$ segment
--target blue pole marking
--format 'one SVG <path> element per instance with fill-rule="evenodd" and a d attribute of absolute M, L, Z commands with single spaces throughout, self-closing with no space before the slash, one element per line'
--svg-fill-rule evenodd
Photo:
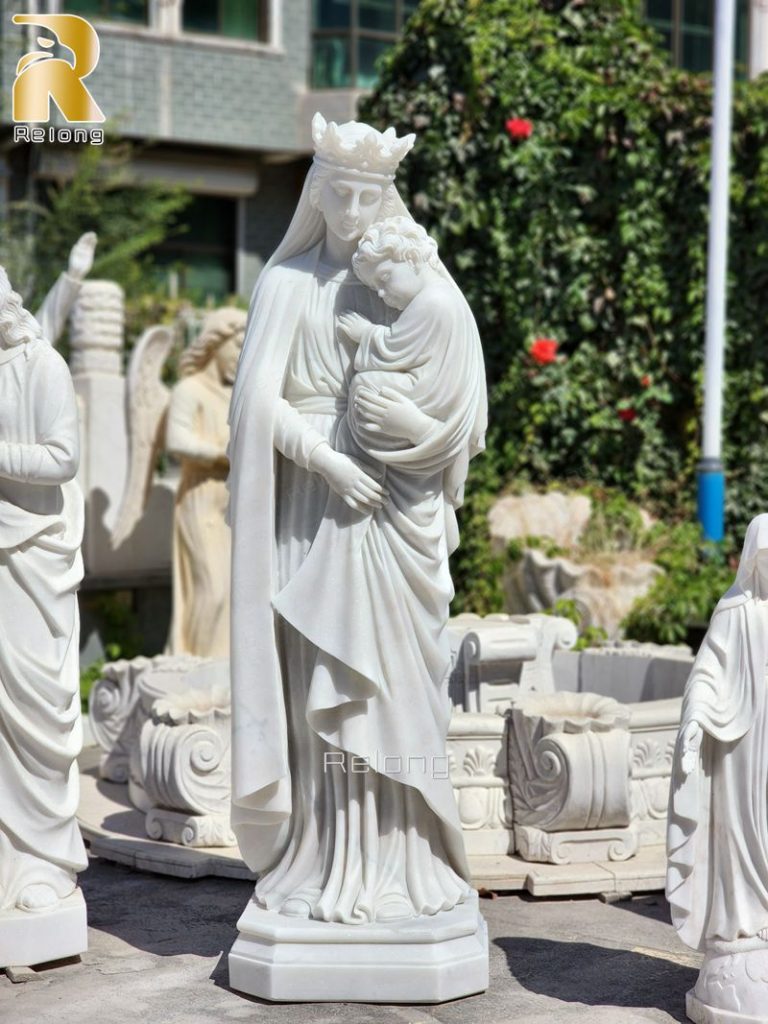
<path fill-rule="evenodd" d="M 698 515 L 705 541 L 721 542 L 724 538 L 725 475 L 721 459 L 709 458 L 702 459 L 697 468 L 697 505 Z"/>

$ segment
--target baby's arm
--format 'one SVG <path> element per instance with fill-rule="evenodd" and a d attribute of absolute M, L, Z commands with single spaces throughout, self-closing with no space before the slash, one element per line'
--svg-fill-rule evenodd
<path fill-rule="evenodd" d="M 352 340 L 355 344 L 359 344 L 368 339 L 373 332 L 379 329 L 387 330 L 381 326 L 373 323 L 365 317 L 358 313 L 350 311 L 340 314 L 337 318 L 337 322 L 338 328 Z"/>

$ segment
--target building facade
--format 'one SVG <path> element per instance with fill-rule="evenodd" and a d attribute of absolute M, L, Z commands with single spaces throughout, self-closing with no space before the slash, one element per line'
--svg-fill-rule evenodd
<path fill-rule="evenodd" d="M 200 298 L 238 293 L 247 297 L 261 268 L 281 237 L 295 204 L 310 153 L 309 122 L 315 109 L 338 121 L 354 116 L 359 95 L 375 81 L 377 57 L 396 39 L 419 0 L 0 0 L 0 86 L 0 202 L 25 195 L 31 180 L 43 182 L 70 174 L 74 154 L 61 144 L 14 143 L 9 101 L 18 58 L 35 47 L 42 30 L 12 24 L 13 13 L 78 13 L 90 20 L 100 35 L 101 57 L 87 84 L 110 122 L 126 137 L 142 144 L 130 170 L 136 180 L 158 178 L 183 184 L 195 197 L 185 213 L 187 232 L 162 247 L 156 255 L 168 278 Z M 713 0 L 644 0 L 646 17 L 663 35 L 675 63 L 705 71 L 711 63 Z M 740 0 L 737 57 L 744 74 L 757 74 L 768 65 L 768 0 Z"/>
<path fill-rule="evenodd" d="M 247 296 L 261 267 L 279 240 L 294 206 L 310 153 L 309 121 L 316 108 L 337 119 L 353 117 L 360 90 L 371 81 L 373 56 L 396 37 L 409 4 L 404 0 L 377 0 L 371 4 L 358 0 L 354 23 L 343 0 L 323 0 L 312 17 L 312 0 L 29 0 L 2 0 L 2 107 L 0 111 L 0 198 L 7 200 L 25 196 L 30 177 L 41 182 L 68 176 L 74 155 L 63 144 L 13 143 L 10 99 L 18 58 L 32 48 L 44 30 L 17 26 L 11 20 L 14 13 L 78 13 L 89 19 L 98 31 L 102 52 L 87 85 L 109 121 L 123 136 L 142 144 L 130 172 L 139 180 L 152 178 L 181 183 L 195 196 L 185 215 L 187 232 L 158 253 L 159 262 L 181 269 L 181 286 L 218 297 L 234 292 Z M 331 87 L 314 89 L 313 78 Z"/>

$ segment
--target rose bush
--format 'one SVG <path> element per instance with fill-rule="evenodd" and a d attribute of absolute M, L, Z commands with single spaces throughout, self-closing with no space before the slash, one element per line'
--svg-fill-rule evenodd
<path fill-rule="evenodd" d="M 415 216 L 431 231 L 476 314 L 486 352 L 491 402 L 488 454 L 473 465 L 462 524 L 463 542 L 454 562 L 458 607 L 484 611 L 499 606 L 498 562 L 490 558 L 484 514 L 494 490 L 524 479 L 537 486 L 557 481 L 592 482 L 618 489 L 673 521 L 692 517 L 698 442 L 703 341 L 711 79 L 673 70 L 634 0 L 594 3 L 570 0 L 423 0 L 400 42 L 383 60 L 380 84 L 361 113 L 366 120 L 418 133 L 418 143 L 401 170 L 399 185 Z M 768 77 L 738 84 L 735 91 L 725 448 L 728 469 L 728 529 L 737 534 L 751 515 L 768 507 L 768 386 L 763 337 L 768 315 L 768 217 Z M 557 357 L 536 359 L 537 339 L 558 339 Z"/>

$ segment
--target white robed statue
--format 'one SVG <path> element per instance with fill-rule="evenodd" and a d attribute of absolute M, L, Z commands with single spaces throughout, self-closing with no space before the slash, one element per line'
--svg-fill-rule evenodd
<path fill-rule="evenodd" d="M 669 814 L 667 891 L 673 922 L 683 942 L 708 954 L 695 989 L 689 995 L 689 1014 L 695 1020 L 716 1019 L 705 1013 L 740 1014 L 738 1021 L 768 1022 L 768 979 L 768 957 L 768 514 L 757 516 L 748 527 L 736 580 L 716 607 L 686 687 L 679 735 L 674 758 Z"/>
<path fill-rule="evenodd" d="M 87 867 L 86 855 L 75 817 L 78 799 L 77 757 L 83 744 L 80 712 L 77 590 L 83 571 L 80 550 L 83 528 L 83 499 L 75 478 L 79 457 L 77 402 L 66 363 L 43 336 L 40 326 L 22 305 L 19 295 L 12 291 L 5 271 L 0 267 L 0 912 L 12 909 L 41 912 L 52 909 L 76 889 L 76 872 Z"/>
<path fill-rule="evenodd" d="M 338 126 L 317 115 L 312 123 L 316 154 L 288 232 L 260 277 L 252 301 L 231 407 L 230 480 L 233 540 L 232 645 L 233 731 L 233 823 L 245 861 L 261 874 L 253 902 L 270 917 L 369 926 L 419 919 L 456 908 L 470 897 L 469 874 L 444 750 L 450 713 L 447 685 L 450 655 L 446 628 L 452 591 L 447 558 L 457 539 L 455 520 L 469 460 L 482 446 L 486 419 L 485 381 L 478 332 L 465 301 L 439 260 L 434 265 L 460 312 L 448 344 L 455 360 L 434 359 L 436 408 L 446 409 L 444 422 L 423 413 L 406 395 L 360 388 L 360 407 L 385 441 L 397 470 L 352 458 L 338 436 L 355 370 L 356 345 L 336 324 L 339 314 L 357 313 L 373 324 L 390 325 L 395 311 L 352 273 L 351 262 L 362 234 L 376 222 L 409 215 L 393 184 L 396 167 L 415 141 L 354 122 Z M 363 538 L 351 571 L 349 557 L 325 566 L 329 581 L 320 594 L 314 590 L 314 572 L 301 572 L 321 525 L 331 551 L 334 533 L 353 529 Z M 229 960 L 234 987 L 280 999 L 238 971 L 253 949 L 243 930 Z M 347 588 L 350 621 L 324 630 L 324 594 Z M 330 991 L 361 999 L 347 988 L 331 988 L 332 963 L 318 988 L 294 976 L 294 998 L 333 998 Z M 281 593 L 291 584 L 291 621 L 275 612 Z M 468 991 L 482 988 L 482 952 Z"/>

